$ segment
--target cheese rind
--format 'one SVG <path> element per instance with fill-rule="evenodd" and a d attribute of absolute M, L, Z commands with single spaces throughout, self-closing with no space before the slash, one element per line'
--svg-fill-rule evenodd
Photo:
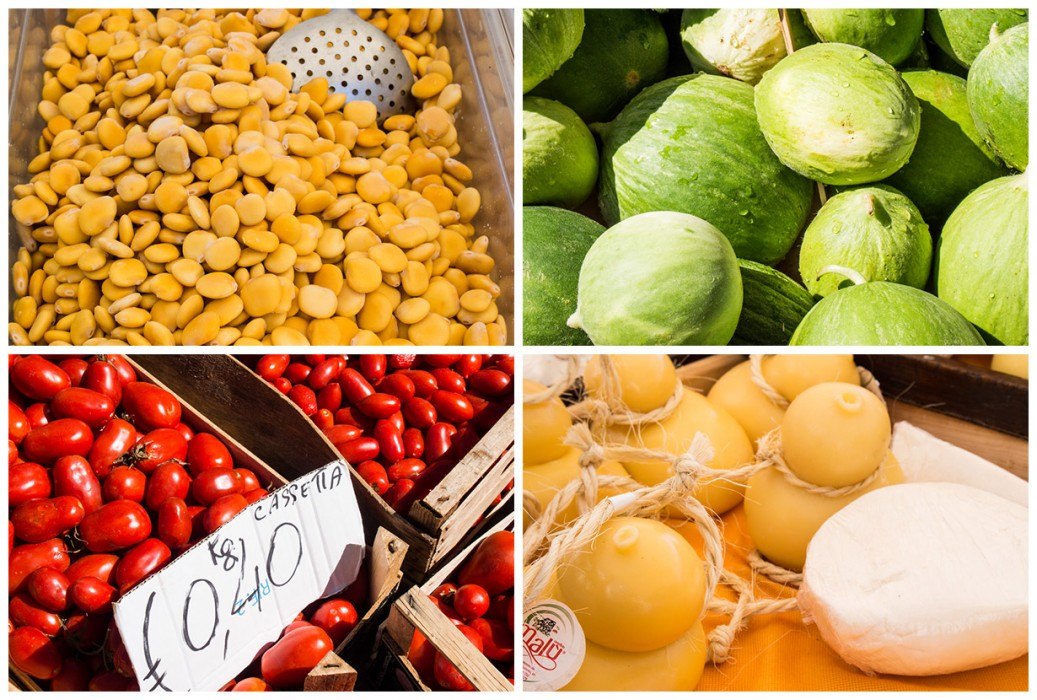
<path fill-rule="evenodd" d="M 810 543 L 798 601 L 806 621 L 815 623 L 824 639 L 845 661 L 867 672 L 919 676 L 959 672 L 1007 661 L 1027 653 L 1028 588 L 1027 583 L 1027 508 L 985 491 L 949 482 L 889 486 L 864 495 L 825 522 Z"/>

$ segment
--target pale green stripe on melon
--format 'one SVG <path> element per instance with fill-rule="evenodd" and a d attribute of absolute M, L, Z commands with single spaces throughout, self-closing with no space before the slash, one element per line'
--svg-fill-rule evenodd
<path fill-rule="evenodd" d="M 756 120 L 752 87 L 735 79 L 698 74 L 671 78 L 642 91 L 604 130 L 599 200 L 606 222 L 613 223 L 637 214 L 652 211 L 681 211 L 703 218 L 725 233 L 739 256 L 770 264 L 783 258 L 793 244 L 806 219 L 812 197 L 811 183 L 782 165 L 765 142 Z"/>
<path fill-rule="evenodd" d="M 1028 83 L 1028 24 L 1020 24 L 990 42 L 979 54 L 970 69 L 967 84 L 967 94 L 970 111 L 981 136 L 1010 167 L 1020 171 L 1025 170 L 1028 163 Z"/>
<path fill-rule="evenodd" d="M 572 56 L 581 39 L 584 26 L 584 9 L 527 8 L 522 10 L 523 72 L 523 93 L 527 92 L 554 73 L 562 64 Z"/>
<path fill-rule="evenodd" d="M 743 289 L 743 305 L 731 345 L 787 345 L 795 330 L 814 304 L 812 295 L 792 279 L 780 271 L 765 265 L 748 260 L 738 259 Z"/>
<path fill-rule="evenodd" d="M 951 306 L 929 293 L 910 287 L 887 282 L 871 282 L 839 290 L 819 301 L 806 316 L 794 334 L 790 344 L 800 346 L 931 346 L 984 345 L 983 339 L 973 326 Z"/>
<path fill-rule="evenodd" d="M 526 345 L 590 345 L 591 341 L 584 331 L 567 327 L 567 320 L 576 309 L 579 273 L 581 264 L 592 244 L 605 230 L 604 226 L 578 213 L 554 207 L 523 207 L 523 339 Z"/>
<path fill-rule="evenodd" d="M 998 178 L 983 185 L 965 199 L 949 218 L 941 234 L 937 252 L 936 282 L 938 295 L 977 326 L 989 340 L 1006 345 L 1028 345 L 1028 184 L 1025 174 Z"/>
<path fill-rule="evenodd" d="M 577 312 L 569 324 L 581 326 L 596 345 L 723 345 L 730 340 L 737 324 L 742 301 L 742 287 L 735 254 L 725 236 L 709 223 L 695 216 L 672 212 L 651 212 L 629 218 L 612 227 L 596 240 L 584 260 L 580 271 Z"/>

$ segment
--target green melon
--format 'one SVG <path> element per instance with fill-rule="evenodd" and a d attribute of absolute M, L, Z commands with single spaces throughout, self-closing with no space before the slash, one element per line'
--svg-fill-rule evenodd
<path fill-rule="evenodd" d="M 640 213 L 652 211 L 680 211 L 701 217 L 723 231 L 740 257 L 770 264 L 784 258 L 806 220 L 813 194 L 810 182 L 782 166 L 766 143 L 756 122 L 752 87 L 734 79 L 700 74 L 671 78 L 644 90 L 603 131 L 603 150 L 599 200 L 605 220 L 610 224 Z"/>
<path fill-rule="evenodd" d="M 533 94 L 559 101 L 571 108 L 587 123 L 605 121 L 614 117 L 626 103 L 643 88 L 661 80 L 665 75 L 669 54 L 668 44 L 662 21 L 657 13 L 639 9 L 589 10 L 584 11 L 585 24 L 582 39 L 574 54 L 550 77 L 535 88 Z"/>
<path fill-rule="evenodd" d="M 977 56 L 970 69 L 967 84 L 967 95 L 970 111 L 980 135 L 1010 167 L 1020 171 L 1025 170 L 1028 163 L 1028 62 L 1028 22 L 1013 27 L 991 41 Z"/>
<path fill-rule="evenodd" d="M 729 242 L 718 229 L 698 217 L 674 212 L 651 212 L 628 218 L 609 229 L 597 239 L 584 259 L 579 276 L 577 313 L 570 319 L 570 325 L 583 328 L 596 345 L 723 345 L 731 339 L 737 324 L 742 302 L 742 290 L 737 260 Z"/>
<path fill-rule="evenodd" d="M 580 42 L 584 28 L 584 9 L 527 8 L 522 10 L 523 72 L 523 93 L 528 92 L 550 76 L 571 57 Z"/>
<path fill-rule="evenodd" d="M 983 48 L 988 44 L 993 27 L 1002 33 L 1011 27 L 1027 21 L 1028 12 L 1024 9 L 990 8 L 969 9 L 957 8 L 926 9 L 926 28 L 933 41 L 947 55 L 964 67 L 969 67 Z"/>
<path fill-rule="evenodd" d="M 1013 175 L 993 180 L 981 186 L 964 200 L 949 218 L 941 234 L 937 251 L 936 284 L 938 295 L 978 327 L 989 341 L 1007 345 L 1028 345 L 1028 183 L 1025 175 Z"/>
<path fill-rule="evenodd" d="M 893 65 L 898 65 L 909 57 L 921 38 L 925 17 L 924 9 L 832 9 L 816 8 L 801 10 L 807 25 L 820 41 L 849 44 L 866 49 Z"/>
<path fill-rule="evenodd" d="M 757 83 L 765 72 L 787 55 L 778 9 L 684 9 L 681 19 L 681 42 L 691 65 L 698 70 L 718 75 L 724 75 L 753 84 Z M 813 37 L 805 27 L 798 11 L 792 10 L 789 14 L 791 34 L 794 48 L 800 48 L 814 42 Z"/>
<path fill-rule="evenodd" d="M 587 127 L 573 111 L 561 103 L 543 98 L 528 96 L 523 99 L 523 204 L 551 204 L 572 208 L 586 199 L 594 188 L 599 164 L 597 146 L 593 136 Z"/>
<path fill-rule="evenodd" d="M 755 103 L 760 126 L 767 141 L 784 164 L 799 173 L 826 184 L 840 185 L 861 184 L 878 181 L 894 173 L 908 161 L 918 137 L 920 122 L 920 106 L 907 85 L 892 66 L 867 50 L 846 44 L 828 43 L 809 46 L 784 59 L 764 75 L 756 90 Z"/>
<path fill-rule="evenodd" d="M 792 337 L 790 345 L 905 346 L 935 346 L 984 345 L 983 339 L 971 324 L 951 306 L 925 291 L 889 282 L 871 282 L 839 290 L 822 299 L 806 316 Z"/>
<path fill-rule="evenodd" d="M 739 259 L 743 293 L 742 309 L 734 336 L 731 341 L 731 345 L 787 345 L 794 331 L 814 304 L 814 299 L 808 291 L 785 274 L 771 267 L 751 261 Z"/>
<path fill-rule="evenodd" d="M 831 267 L 849 269 L 868 282 L 888 281 L 923 289 L 929 277 L 932 257 L 932 241 L 929 230 L 919 211 L 906 196 L 890 187 L 872 186 L 843 191 L 830 198 L 821 208 L 804 233 L 799 260 L 800 274 L 808 290 L 816 296 L 826 296 L 853 283 L 842 272 L 832 271 Z"/>
<path fill-rule="evenodd" d="M 590 340 L 584 332 L 567 326 L 567 320 L 576 309 L 577 293 L 580 265 L 594 241 L 605 231 L 605 227 L 580 214 L 563 209 L 551 207 L 523 207 L 523 339 L 526 345 L 591 345 Z"/>
<path fill-rule="evenodd" d="M 970 192 L 985 182 L 1007 173 L 996 161 L 993 152 L 983 141 L 970 114 L 966 97 L 966 81 L 956 76 L 936 71 L 905 71 L 902 75 L 921 105 L 921 127 L 918 141 L 908 163 L 884 181 L 903 192 L 917 206 L 926 222 L 935 227 L 940 227 L 960 201 Z"/>

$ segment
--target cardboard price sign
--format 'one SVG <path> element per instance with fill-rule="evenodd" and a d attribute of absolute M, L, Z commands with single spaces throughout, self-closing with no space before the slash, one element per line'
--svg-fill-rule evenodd
<path fill-rule="evenodd" d="M 277 639 L 285 626 L 309 603 L 342 590 L 356 578 L 365 551 L 362 523 L 346 464 L 339 460 L 289 483 L 241 512 L 230 522 L 123 596 L 115 605 L 115 618 L 142 691 L 215 691 L 242 671 L 265 645 Z"/>

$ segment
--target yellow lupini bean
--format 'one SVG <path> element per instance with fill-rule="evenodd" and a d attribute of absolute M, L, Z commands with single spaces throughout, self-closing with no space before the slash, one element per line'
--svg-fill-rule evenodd
<path fill-rule="evenodd" d="M 437 44 L 445 13 L 437 9 L 360 10 L 361 17 L 388 31 L 403 49 L 415 78 L 412 92 L 422 105 L 412 114 L 396 115 L 379 124 L 376 104 L 333 93 L 323 77 L 291 91 L 292 76 L 282 65 L 264 63 L 262 53 L 282 32 L 323 11 L 283 10 L 233 11 L 206 9 L 169 11 L 75 10 L 54 30 L 42 60 L 48 72 L 38 110 L 46 127 L 38 140 L 39 154 L 28 166 L 33 180 L 15 185 L 11 214 L 35 244 L 35 251 L 21 250 L 12 265 L 13 303 L 9 331 L 12 343 L 157 345 L 186 344 L 488 344 L 507 341 L 486 237 L 476 232 L 481 199 L 470 168 L 458 158 L 464 140 L 453 120 L 462 98 L 446 48 Z"/>

